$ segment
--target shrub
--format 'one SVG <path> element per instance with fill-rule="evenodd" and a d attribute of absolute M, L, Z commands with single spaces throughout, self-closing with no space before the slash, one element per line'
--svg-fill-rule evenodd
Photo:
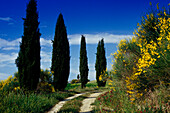
<path fill-rule="evenodd" d="M 73 79 L 71 82 L 71 84 L 77 83 L 81 82 L 77 79 Z"/>
<path fill-rule="evenodd" d="M 170 69 L 170 37 L 170 28 L 169 30 L 170 22 L 170 15 L 167 13 L 169 12 L 165 10 L 163 11 L 158 11 L 154 13 L 149 14 L 144 17 L 143 18 L 141 25 L 138 24 L 138 30 L 134 32 L 135 36 L 131 39 L 121 40 L 118 46 L 118 52 L 114 54 L 115 61 L 113 66 L 113 70 L 112 73 L 116 76 L 123 80 L 126 84 L 127 90 L 127 92 L 131 99 L 134 100 L 141 97 L 145 94 L 148 92 L 146 91 L 152 90 L 152 91 L 160 86 L 160 84 L 164 84 L 165 86 L 169 86 L 169 78 L 170 74 L 168 70 Z"/>
<path fill-rule="evenodd" d="M 47 82 L 51 84 L 52 84 L 53 74 L 54 73 L 50 72 L 51 71 L 47 69 L 45 70 L 41 69 L 40 76 L 41 81 L 43 82 Z"/>

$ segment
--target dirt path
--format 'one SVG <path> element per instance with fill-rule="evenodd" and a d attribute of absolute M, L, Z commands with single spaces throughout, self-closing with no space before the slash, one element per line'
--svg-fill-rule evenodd
<path fill-rule="evenodd" d="M 64 104 L 68 101 L 72 99 L 82 95 L 83 94 L 84 94 L 86 93 L 81 93 L 81 94 L 77 94 L 71 97 L 66 98 L 65 100 L 61 101 L 57 104 L 49 111 L 46 113 L 57 113 Z"/>
<path fill-rule="evenodd" d="M 81 108 L 80 109 L 80 113 L 91 113 L 89 112 L 93 110 L 91 104 L 94 103 L 95 100 L 97 96 L 98 96 L 104 92 L 97 92 L 99 93 L 94 93 L 89 96 L 88 98 L 83 100 L 82 103 L 83 104 Z"/>

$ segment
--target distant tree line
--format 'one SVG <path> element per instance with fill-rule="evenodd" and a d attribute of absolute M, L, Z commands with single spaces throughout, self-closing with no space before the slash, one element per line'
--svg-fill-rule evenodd
<path fill-rule="evenodd" d="M 23 18 L 24 22 L 24 31 L 20 45 L 20 52 L 19 50 L 18 56 L 16 60 L 16 64 L 18 68 L 18 77 L 20 85 L 21 88 L 29 90 L 36 90 L 37 86 L 39 82 L 40 74 L 40 38 L 41 34 L 39 31 L 39 25 L 37 9 L 37 1 L 35 0 L 30 0 L 27 6 L 26 13 L 26 18 Z M 52 71 L 54 76 L 53 81 L 54 88 L 58 90 L 64 90 L 67 85 L 67 83 L 70 71 L 70 53 L 69 40 L 68 42 L 66 27 L 64 23 L 63 15 L 61 14 L 60 13 L 56 24 L 54 40 L 52 40 L 53 48 L 52 54 L 52 58 L 51 71 Z M 85 37 L 82 35 L 81 39 L 80 56 L 80 68 L 79 66 L 80 76 L 81 86 L 83 89 L 88 81 L 88 62 Z M 106 69 L 106 62 L 104 44 L 103 38 L 99 43 L 97 48 L 96 61 L 96 66 L 95 64 L 96 72 L 96 77 L 98 85 L 99 86 L 105 86 L 105 83 L 99 81 L 98 78 L 102 72 Z"/>

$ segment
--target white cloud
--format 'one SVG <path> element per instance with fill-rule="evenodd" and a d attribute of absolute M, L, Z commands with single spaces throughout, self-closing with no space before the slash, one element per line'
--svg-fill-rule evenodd
<path fill-rule="evenodd" d="M 52 46 L 52 44 L 51 40 L 43 39 L 45 38 L 40 38 L 40 42 L 41 46 Z"/>
<path fill-rule="evenodd" d="M 0 38 L 0 48 L 14 47 L 20 46 L 19 45 L 20 40 L 21 42 L 21 38 L 15 39 L 17 40 L 9 41 L 8 41 L 4 39 Z"/>
<path fill-rule="evenodd" d="M 50 52 L 41 51 L 41 61 L 44 62 L 51 62 L 52 53 Z"/>
<path fill-rule="evenodd" d="M 0 17 L 0 20 L 5 21 L 9 21 L 14 20 L 12 18 L 8 17 Z"/>
<path fill-rule="evenodd" d="M 17 59 L 18 53 L 15 53 L 13 52 L 9 54 L 1 53 L 0 54 L 0 63 L 5 63 L 6 64 L 13 63 L 14 65 L 15 61 L 16 57 Z"/>
<path fill-rule="evenodd" d="M 9 74 L 4 73 L 0 73 L 0 80 L 3 80 L 8 78 Z"/>
<path fill-rule="evenodd" d="M 2 48 L 2 50 L 18 50 L 20 48 L 16 47 L 5 47 L 7 48 Z"/>
<path fill-rule="evenodd" d="M 15 39 L 17 40 L 10 41 L 0 38 L 0 48 L 4 48 L 1 50 L 16 50 L 16 48 L 18 48 L 20 44 L 19 42 L 21 42 L 21 38 Z M 43 39 L 45 38 L 40 38 L 40 42 L 41 46 L 50 46 L 51 48 L 52 45 L 51 40 Z"/>
<path fill-rule="evenodd" d="M 104 38 L 104 42 L 107 43 L 119 43 L 119 42 L 121 39 L 130 38 L 134 35 L 117 35 L 106 33 L 100 33 L 96 34 L 84 34 L 84 35 L 86 38 L 86 44 L 97 44 L 99 40 L 102 40 L 100 39 Z M 19 47 L 19 42 L 21 42 L 21 38 L 15 39 L 17 40 L 10 41 L 0 38 L 0 48 L 5 48 L 2 50 L 11 50 L 15 48 L 16 50 L 16 47 Z M 72 35 L 68 35 L 69 41 L 71 45 L 79 45 L 80 43 L 81 38 L 81 34 L 76 34 Z M 51 40 L 46 39 L 44 38 L 40 38 L 40 42 L 41 46 L 47 46 L 52 47 L 52 45 Z"/>
<path fill-rule="evenodd" d="M 128 38 L 132 38 L 133 35 L 117 35 L 106 33 L 100 33 L 96 34 L 84 34 L 84 35 L 86 38 L 86 44 L 97 44 L 99 40 L 102 40 L 100 39 L 104 38 L 104 42 L 107 43 L 120 43 L 118 42 L 122 39 Z M 69 40 L 70 44 L 77 45 L 79 45 L 81 40 L 81 34 L 76 34 L 72 35 L 68 35 Z"/>

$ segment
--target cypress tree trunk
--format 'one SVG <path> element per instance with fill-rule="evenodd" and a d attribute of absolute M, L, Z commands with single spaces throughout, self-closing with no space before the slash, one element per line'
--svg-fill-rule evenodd
<path fill-rule="evenodd" d="M 81 41 L 80 56 L 80 65 L 79 70 L 80 68 L 80 74 L 81 88 L 84 88 L 86 84 L 88 81 L 88 71 L 89 71 L 88 67 L 88 63 L 87 59 L 88 61 L 87 57 L 86 46 L 85 38 L 82 34 Z"/>
<path fill-rule="evenodd" d="M 104 87 L 106 83 L 106 81 L 101 80 L 100 82 L 99 77 L 102 73 L 103 75 L 103 73 L 106 69 L 106 64 L 107 66 L 106 62 L 105 51 L 104 44 L 104 40 L 102 39 L 103 40 L 99 41 L 97 49 L 96 60 L 95 68 L 96 72 L 96 77 L 97 83 L 99 87 L 103 86 Z"/>
<path fill-rule="evenodd" d="M 52 61 L 52 65 L 51 70 L 54 71 L 54 80 L 53 82 L 55 89 L 60 90 L 64 90 L 67 85 L 68 77 L 69 77 L 70 67 L 70 58 L 69 43 L 67 38 L 67 34 L 66 29 L 63 18 L 63 16 L 64 15 L 60 14 L 57 21 L 55 31 L 54 41 L 51 42 L 53 42 L 53 46 Z"/>
<path fill-rule="evenodd" d="M 39 81 L 40 73 L 40 35 L 42 34 L 40 34 L 38 26 L 39 26 L 37 8 L 37 4 L 36 0 L 30 0 L 29 4 L 27 6 L 26 14 L 26 18 L 23 18 L 24 22 L 24 34 L 22 37 L 22 41 L 20 44 L 20 49 L 18 58 L 16 60 L 16 64 L 18 68 L 19 79 L 20 87 L 23 88 L 30 90 L 35 90 Z"/>

